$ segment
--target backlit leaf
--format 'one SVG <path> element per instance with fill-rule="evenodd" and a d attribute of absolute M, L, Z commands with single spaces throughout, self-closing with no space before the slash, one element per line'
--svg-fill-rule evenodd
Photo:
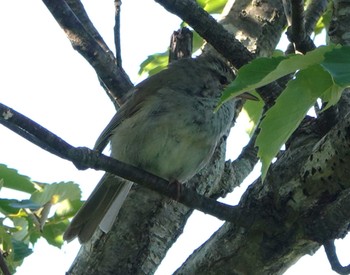
<path fill-rule="evenodd" d="M 27 193 L 31 193 L 35 191 L 35 184 L 31 181 L 29 177 L 19 174 L 17 170 L 9 168 L 5 165 L 4 164 L 0 164 L 0 179 L 2 179 L 3 185 L 5 187 L 19 191 L 25 192 Z"/>
<path fill-rule="evenodd" d="M 260 126 L 261 130 L 256 140 L 256 144 L 259 148 L 258 155 L 262 162 L 262 177 L 264 178 L 272 160 L 275 157 L 282 146 L 287 140 L 298 126 L 308 111 L 322 94 L 333 86 L 333 81 L 329 74 L 319 65 L 314 65 L 297 73 L 295 78 L 289 82 L 285 90 L 277 99 L 275 105 L 268 110 Z"/>

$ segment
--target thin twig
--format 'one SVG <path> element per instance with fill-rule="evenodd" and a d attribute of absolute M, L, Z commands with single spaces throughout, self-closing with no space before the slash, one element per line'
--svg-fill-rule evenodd
<path fill-rule="evenodd" d="M 102 37 L 94 26 L 87 14 L 85 10 L 83 5 L 80 0 L 65 0 L 66 2 L 69 6 L 72 11 L 81 23 L 84 28 L 91 36 L 100 46 L 105 52 L 107 54 L 113 59 L 115 58 L 112 51 L 109 48 L 105 42 Z M 116 94 L 111 90 L 109 88 L 104 82 L 102 78 L 98 76 L 98 77 L 100 84 L 106 92 L 107 94 L 110 98 L 116 109 L 120 108 L 119 107 L 118 98 L 118 94 Z"/>
<path fill-rule="evenodd" d="M 342 266 L 339 261 L 338 257 L 336 253 L 336 249 L 335 247 L 334 240 L 329 240 L 324 243 L 324 247 L 328 260 L 331 265 L 332 269 L 336 272 L 340 274 L 350 274 L 350 265 L 346 266 Z"/>
<path fill-rule="evenodd" d="M 89 32 L 87 32 L 83 25 L 67 3 L 63 0 L 42 0 L 52 14 L 53 16 L 65 32 L 73 47 L 75 49 L 88 61 L 95 70 L 98 76 L 103 82 L 106 87 L 116 96 L 119 103 L 123 103 L 123 97 L 133 86 L 129 78 L 123 69 L 117 67 L 115 58 L 108 52 L 93 38 Z"/>
<path fill-rule="evenodd" d="M 3 274 L 6 275 L 11 275 L 11 272 L 10 272 L 5 260 L 3 255 L 3 251 L 0 250 L 0 268 Z"/>
<path fill-rule="evenodd" d="M 121 4 L 122 4 L 121 0 L 116 0 L 114 1 L 115 9 L 115 17 L 114 36 L 114 40 L 116 52 L 116 63 L 118 67 L 122 67 L 121 48 L 121 43 L 120 26 L 120 22 Z"/>

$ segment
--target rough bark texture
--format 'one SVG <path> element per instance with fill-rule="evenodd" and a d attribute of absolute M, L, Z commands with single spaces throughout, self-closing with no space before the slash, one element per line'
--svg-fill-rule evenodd
<path fill-rule="evenodd" d="M 336 0 L 334 1 L 333 2 L 333 13 L 332 18 L 329 29 L 329 35 L 332 40 L 333 43 L 337 44 L 348 45 L 350 44 L 349 37 L 350 37 L 349 33 L 350 31 L 348 27 L 348 23 L 350 19 L 350 15 L 348 11 L 349 7 L 349 1 L 343 0 Z"/>
<path fill-rule="evenodd" d="M 325 135 L 318 127 L 316 121 L 311 121 L 300 134 L 295 137 L 292 144 L 280 157 L 272 167 L 264 183 L 259 180 L 248 189 L 240 203 L 243 209 L 249 209 L 254 217 L 254 222 L 250 228 L 237 228 L 234 224 L 226 223 L 208 241 L 192 254 L 185 264 L 175 274 L 281 274 L 301 257 L 306 254 L 312 254 L 320 245 L 326 239 L 342 236 L 349 224 L 349 214 L 344 208 L 339 205 L 349 193 L 349 180 L 350 170 L 346 168 L 350 157 L 349 149 L 350 141 L 350 115 L 346 115 L 343 120 L 338 123 Z"/>
<path fill-rule="evenodd" d="M 342 237 L 347 230 L 349 224 L 348 199 L 350 195 L 350 171 L 347 164 L 350 160 L 350 108 L 348 96 L 346 92 L 338 106 L 324 113 L 316 119 L 306 118 L 288 143 L 285 151 L 280 154 L 276 162 L 272 165 L 264 183 L 259 179 L 247 190 L 240 202 L 243 216 L 249 214 L 254 222 L 248 228 L 241 228 L 227 222 L 205 243 L 192 254 L 175 274 L 281 274 L 303 255 L 313 253 L 325 241 L 331 238 Z M 127 199 L 111 232 L 105 236 L 98 232 L 91 243 L 83 246 L 68 274 L 153 274 L 169 248 L 181 233 L 186 222 L 193 210 L 136 185 Z M 286 24 L 283 8 L 280 0 L 255 1 L 237 0 L 221 23 L 252 52 L 260 56 L 269 56 L 274 49 Z M 224 160 L 225 143 L 223 142 L 216 152 L 209 166 L 187 184 L 201 193 L 210 196 L 223 188 L 227 191 L 240 183 L 253 166 L 255 159 L 240 166 L 247 170 L 234 173 L 232 164 Z M 182 3 L 187 1 L 173 1 Z M 237 67 L 243 65 L 238 62 Z"/>

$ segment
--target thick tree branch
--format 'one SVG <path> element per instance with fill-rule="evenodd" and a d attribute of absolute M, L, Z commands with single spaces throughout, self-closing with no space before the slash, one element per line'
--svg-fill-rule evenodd
<path fill-rule="evenodd" d="M 350 162 L 350 114 L 341 120 L 323 137 L 313 132 L 314 124 L 309 124 L 311 132 L 306 130 L 298 135 L 297 139 L 290 146 L 271 167 L 266 179 L 263 184 L 258 180 L 249 188 L 243 196 L 239 205 L 243 208 L 253 210 L 255 218 L 253 226 L 242 231 L 233 224 L 226 224 L 222 227 L 201 247 L 195 251 L 187 261 L 175 274 L 194 274 L 192 272 L 210 274 L 254 274 L 258 270 L 263 274 L 281 274 L 300 257 L 317 249 L 331 231 L 332 237 L 343 236 L 349 225 L 348 201 L 350 187 L 348 163 Z M 255 251 L 248 255 L 240 251 Z M 207 260 L 208 255 L 205 251 L 210 251 L 210 261 Z M 320 229 L 328 234 L 320 234 Z M 253 261 L 255 266 L 250 266 Z"/>
<path fill-rule="evenodd" d="M 294 44 L 295 48 L 300 52 L 305 53 L 314 49 L 315 49 L 315 46 L 309 35 L 307 35 L 305 28 L 304 5 L 304 0 L 291 0 L 292 14 L 292 25 L 288 29 L 286 33 L 290 42 Z"/>
<path fill-rule="evenodd" d="M 291 6 L 290 0 L 282 0 L 284 10 L 284 14 L 285 14 L 289 27 L 292 23 Z"/>
<path fill-rule="evenodd" d="M 304 1 L 302 0 L 291 0 L 292 6 L 291 4 L 292 10 L 292 26 L 291 24 L 292 29 L 293 39 L 296 41 L 301 41 L 303 40 L 305 35 L 304 16 Z"/>
<path fill-rule="evenodd" d="M 305 12 L 305 30 L 308 35 L 309 35 L 313 32 L 317 22 L 322 15 L 325 11 L 327 7 L 328 1 L 326 0 L 311 0 Z"/>
<path fill-rule="evenodd" d="M 73 47 L 75 49 L 88 61 L 95 70 L 98 76 L 102 81 L 106 88 L 111 91 L 113 95 L 117 95 L 117 101 L 121 104 L 123 101 L 124 94 L 133 86 L 130 80 L 122 68 L 117 67 L 115 58 L 110 53 L 110 51 L 105 49 L 105 46 L 101 47 L 101 42 L 97 42 L 91 34 L 86 31 L 85 27 L 67 3 L 63 0 L 43 0 L 44 3 L 50 11 L 56 20 L 65 32 Z"/>
<path fill-rule="evenodd" d="M 234 190 L 234 188 L 240 185 L 244 180 L 251 172 L 256 164 L 258 160 L 257 153 L 257 147 L 255 147 L 255 143 L 258 131 L 256 130 L 247 145 L 243 149 L 241 153 L 238 158 L 233 161 L 226 161 L 223 176 L 220 180 L 220 192 L 211 196 L 214 198 L 223 197 Z"/>
<path fill-rule="evenodd" d="M 349 45 L 350 45 L 350 30 L 348 26 L 348 23 L 350 19 L 349 8 L 350 10 L 350 3 L 349 1 L 337 0 L 333 0 L 332 18 L 329 26 L 328 33 L 331 40 L 334 44 Z"/>
<path fill-rule="evenodd" d="M 245 48 L 239 41 L 211 16 L 198 5 L 195 1 L 187 0 L 180 0 L 176 1 L 170 0 L 154 0 L 163 6 L 168 11 L 177 15 L 186 22 L 221 54 L 230 61 L 231 64 L 237 68 L 239 68 L 253 59 L 254 55 Z"/>
<path fill-rule="evenodd" d="M 65 0 L 68 5 L 72 11 L 81 23 L 84 28 L 96 41 L 105 51 L 113 57 L 113 54 L 93 24 L 90 20 L 83 5 L 80 0 Z"/>
<path fill-rule="evenodd" d="M 330 195 L 329 200 L 333 200 L 328 204 L 330 205 L 324 207 L 321 212 L 318 208 L 312 209 L 308 212 L 304 219 L 305 223 L 306 232 L 308 232 L 308 238 L 316 241 L 321 244 L 327 243 L 327 241 L 331 239 L 335 239 L 344 238 L 347 234 L 349 230 L 350 220 L 350 215 L 349 211 L 350 203 L 350 189 L 346 188 L 345 190 L 340 192 L 335 202 Z M 320 215 L 320 211 L 323 218 L 318 220 L 316 217 Z"/>
<path fill-rule="evenodd" d="M 169 185 L 168 181 L 137 168 L 101 154 L 96 151 L 91 150 L 87 148 L 75 148 L 43 127 L 12 109 L 0 103 L 0 123 L 13 130 L 18 134 L 46 150 L 60 157 L 73 162 L 76 167 L 80 169 L 92 168 L 98 170 L 102 170 L 122 177 L 126 179 L 140 184 L 148 188 L 164 195 L 170 198 L 177 198 L 178 202 L 182 203 L 191 208 L 195 208 L 205 213 L 213 215 L 220 219 L 237 222 L 240 226 L 245 226 L 252 221 L 247 219 L 241 220 L 240 212 L 239 208 L 230 206 L 202 196 L 190 190 L 185 188 L 179 197 L 178 191 L 175 185 Z"/>

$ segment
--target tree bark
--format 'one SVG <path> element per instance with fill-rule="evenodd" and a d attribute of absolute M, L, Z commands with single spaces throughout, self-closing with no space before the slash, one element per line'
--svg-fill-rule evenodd
<path fill-rule="evenodd" d="M 319 130 L 315 120 L 308 124 L 303 133 L 296 136 L 291 147 L 286 150 L 272 166 L 264 183 L 259 179 L 245 193 L 240 203 L 242 209 L 249 209 L 254 221 L 250 228 L 240 228 L 230 223 L 225 223 L 210 239 L 191 255 L 185 263 L 175 274 L 282 274 L 304 254 L 313 254 L 325 240 L 342 236 L 349 224 L 349 213 L 345 210 L 349 203 L 345 202 L 349 195 L 350 180 L 350 171 L 346 166 L 350 158 L 349 150 L 350 142 L 350 115 L 348 114 L 325 134 Z"/>

